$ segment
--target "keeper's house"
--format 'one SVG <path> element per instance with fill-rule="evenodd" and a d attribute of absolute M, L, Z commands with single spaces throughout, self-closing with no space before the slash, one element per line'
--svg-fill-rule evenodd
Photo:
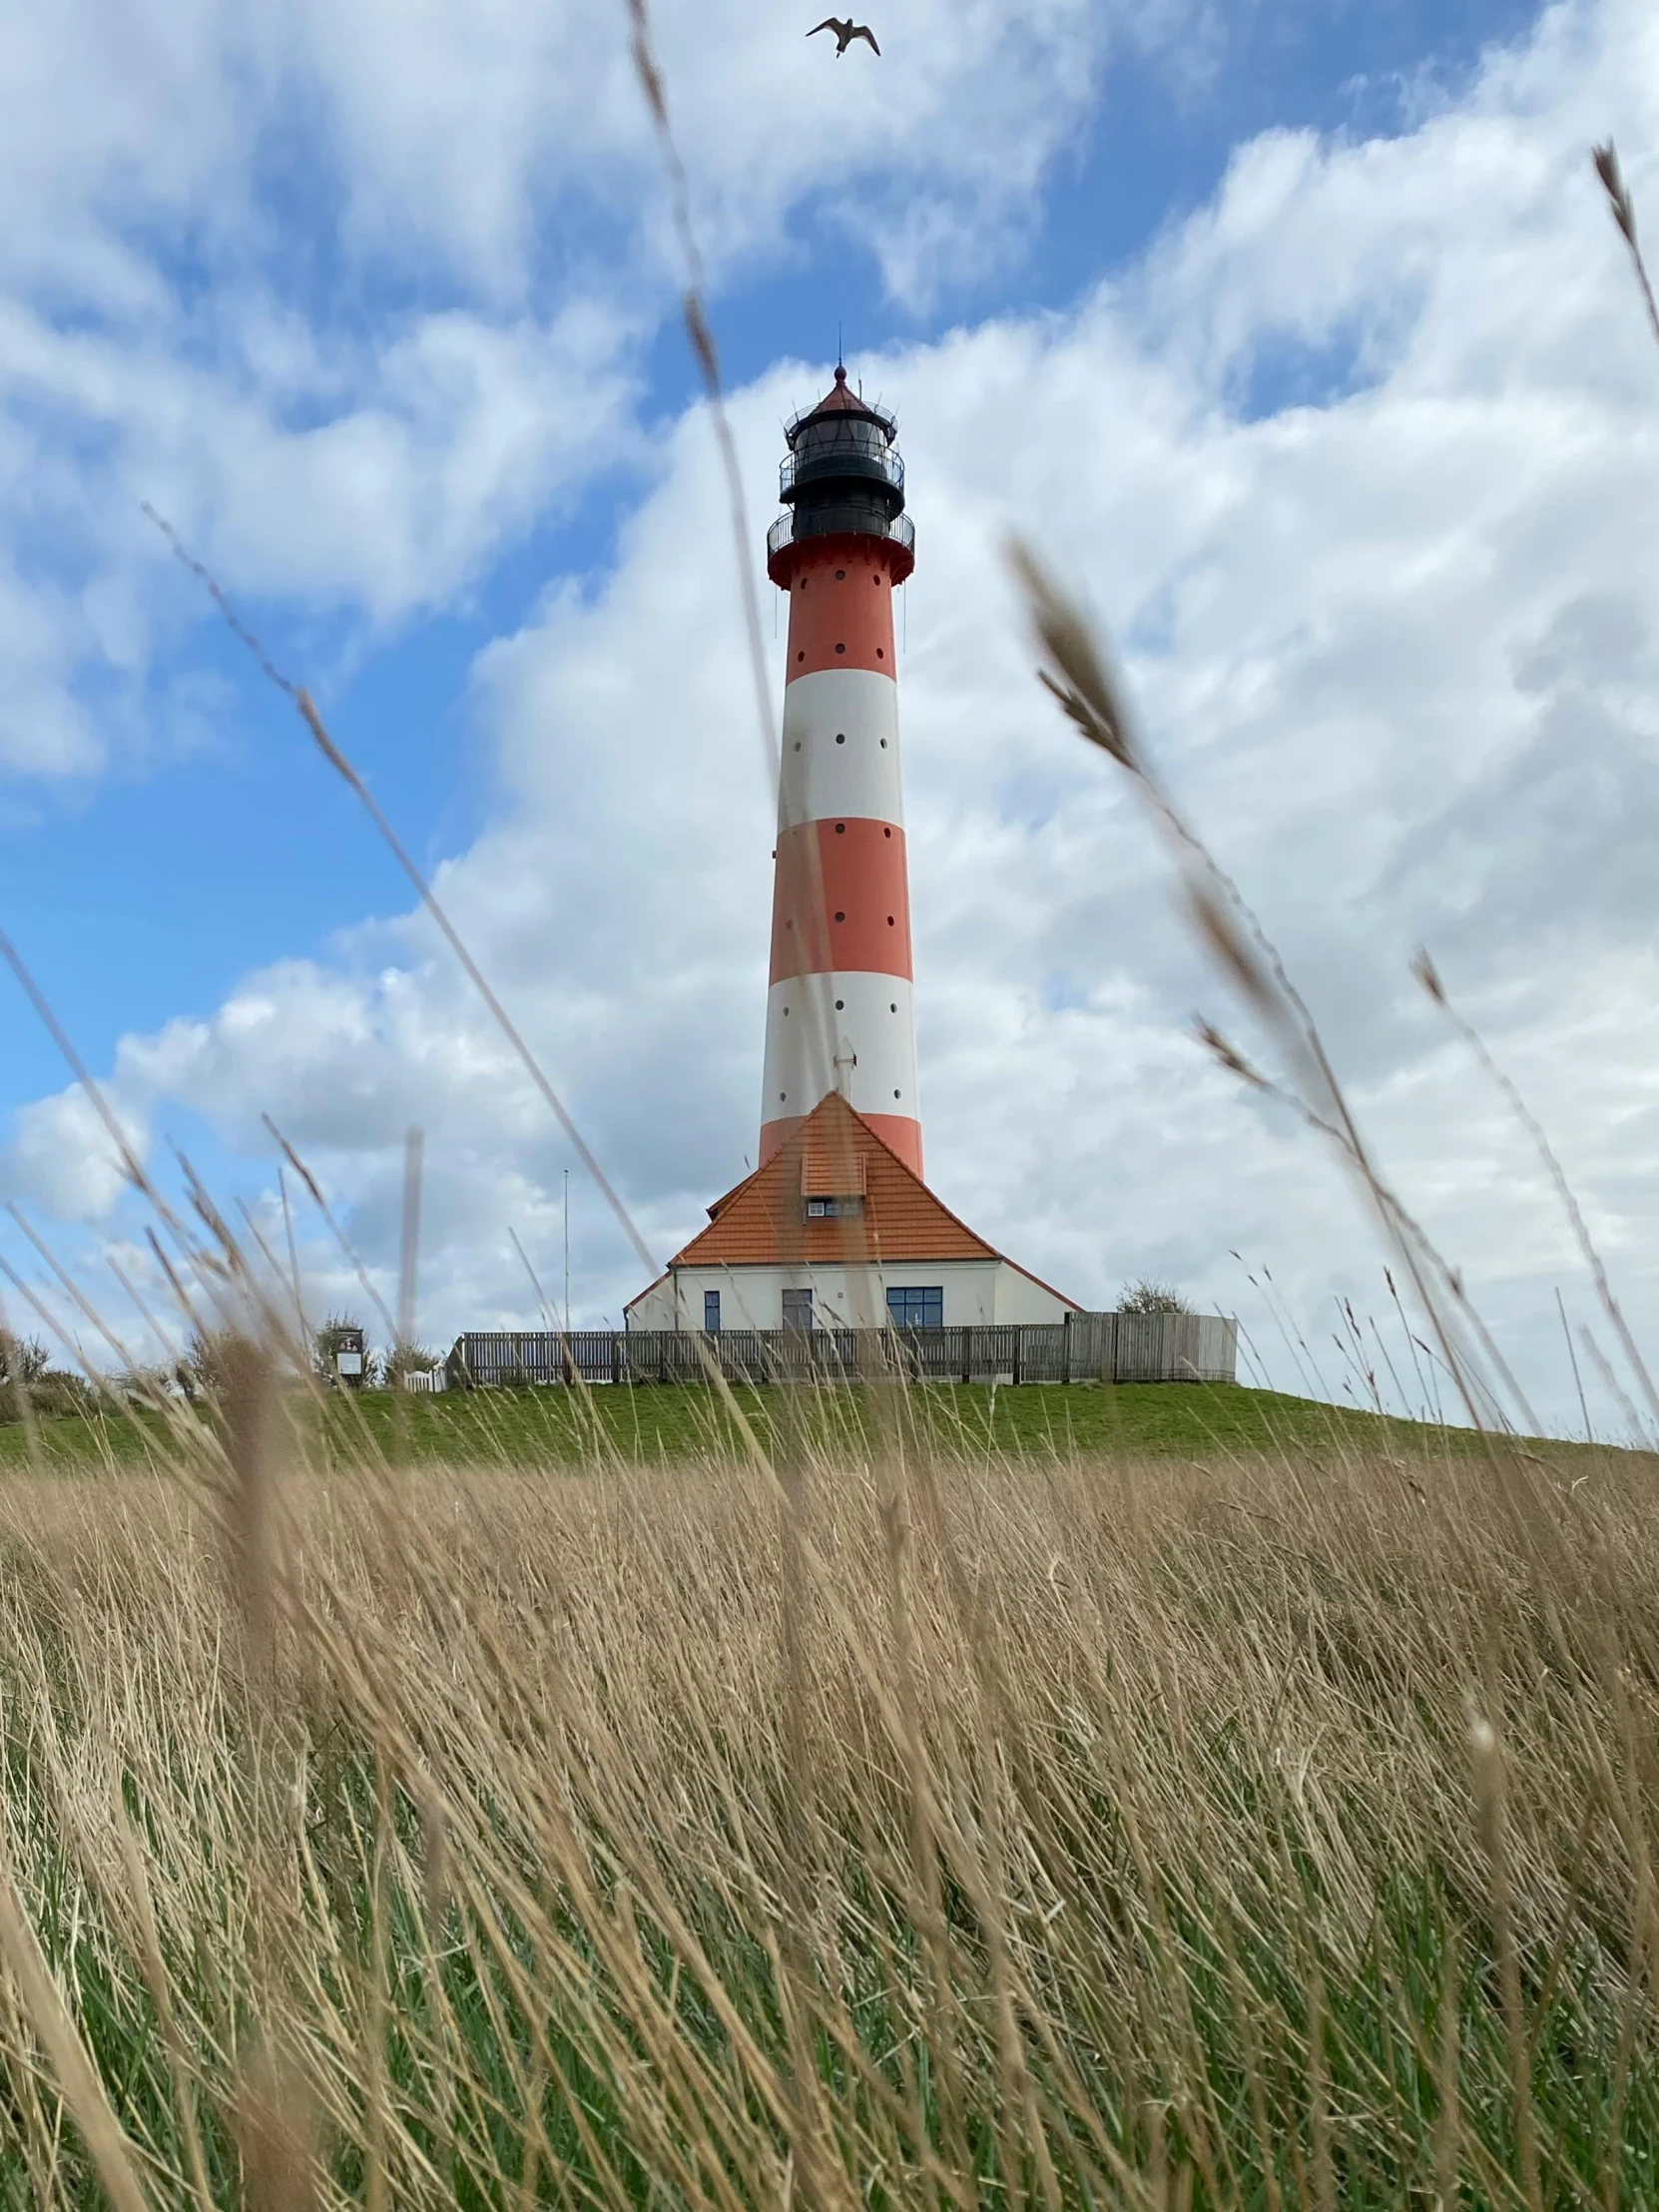
<path fill-rule="evenodd" d="M 904 1328 L 1058 1324 L 1079 1307 L 1002 1255 L 951 1213 L 839 1093 L 831 1091 L 756 1172 L 709 1208 L 710 1224 L 676 1255 L 663 1275 L 625 1309 L 628 1327 L 643 1331 Z"/>

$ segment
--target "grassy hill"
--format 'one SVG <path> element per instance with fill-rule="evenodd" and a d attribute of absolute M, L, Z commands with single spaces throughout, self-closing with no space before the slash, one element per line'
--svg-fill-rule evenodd
<path fill-rule="evenodd" d="M 991 1386 L 936 1384 L 908 1388 L 901 1403 L 908 1431 L 952 1453 L 1052 1457 L 1079 1455 L 1168 1456 L 1205 1461 L 1257 1455 L 1429 1455 L 1468 1448 L 1468 1434 L 1259 1389 L 1205 1384 Z M 330 1400 L 323 1419 L 328 1456 L 352 1457 L 366 1444 L 393 1459 L 463 1464 L 573 1462 L 598 1456 L 650 1463 L 740 1454 L 741 1442 L 727 1410 L 706 1386 L 496 1390 L 401 1398 L 377 1392 Z M 36 1423 L 41 1457 L 54 1469 L 146 1463 L 157 1454 L 162 1425 L 152 1414 L 49 1417 Z M 825 1389 L 805 1399 L 809 1433 L 817 1444 L 837 1450 L 863 1448 L 865 1413 L 857 1392 Z M 765 1441 L 775 1438 L 785 1393 L 747 1388 L 736 1399 Z M 15 1423 L 0 1428 L 0 1469 L 28 1464 L 26 1433 Z"/>

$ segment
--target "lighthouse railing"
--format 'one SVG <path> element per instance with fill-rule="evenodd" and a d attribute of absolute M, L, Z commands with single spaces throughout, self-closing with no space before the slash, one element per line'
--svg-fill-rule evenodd
<path fill-rule="evenodd" d="M 816 481 L 827 483 L 862 479 L 881 484 L 903 495 L 905 480 L 905 465 L 900 455 L 878 442 L 865 443 L 843 438 L 830 442 L 820 440 L 788 454 L 780 465 L 780 498 L 791 503 L 800 489 Z"/>
<path fill-rule="evenodd" d="M 778 517 L 768 532 L 767 549 L 769 562 L 788 546 L 817 536 L 842 534 L 886 538 L 913 554 L 916 534 L 911 518 L 905 513 L 886 520 L 868 503 L 851 502 L 816 506 L 809 515 L 788 512 Z"/>

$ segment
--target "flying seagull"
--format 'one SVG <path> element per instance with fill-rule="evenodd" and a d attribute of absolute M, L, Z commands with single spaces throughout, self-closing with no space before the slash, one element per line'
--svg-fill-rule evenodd
<path fill-rule="evenodd" d="M 836 38 L 836 59 L 840 58 L 854 40 L 864 40 L 878 57 L 881 50 L 868 26 L 856 24 L 850 19 L 827 19 L 806 35 L 810 37 L 826 30 L 833 31 Z"/>

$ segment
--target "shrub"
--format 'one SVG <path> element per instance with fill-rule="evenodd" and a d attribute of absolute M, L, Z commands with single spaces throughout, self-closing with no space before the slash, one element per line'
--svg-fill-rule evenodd
<path fill-rule="evenodd" d="M 1167 1313 L 1188 1314 L 1193 1309 L 1174 1285 L 1143 1277 L 1124 1287 L 1119 1296 L 1116 1308 L 1120 1313 L 1138 1315 Z"/>
<path fill-rule="evenodd" d="M 20 1340 L 0 1331 L 0 1385 L 14 1385 L 19 1380 L 26 1385 L 35 1383 L 49 1369 L 49 1356 L 44 1345 L 35 1339 Z"/>
<path fill-rule="evenodd" d="M 431 1374 L 444 1366 L 444 1356 L 430 1349 L 411 1343 L 399 1343 L 392 1346 L 376 1366 L 376 1380 L 381 1386 L 388 1389 L 406 1388 L 408 1377 L 418 1374 Z"/>

